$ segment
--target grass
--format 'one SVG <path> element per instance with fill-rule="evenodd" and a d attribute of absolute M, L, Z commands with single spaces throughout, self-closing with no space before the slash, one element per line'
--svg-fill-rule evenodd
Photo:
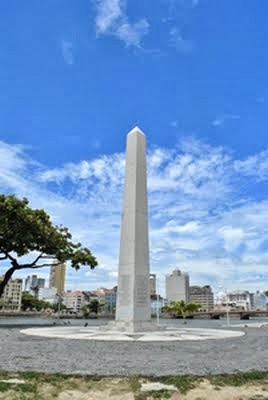
<path fill-rule="evenodd" d="M 184 375 L 180 376 L 167 376 L 154 379 L 164 384 L 173 385 L 183 394 L 187 393 L 190 390 L 195 388 L 202 379 L 203 378 L 188 375 Z"/>
<path fill-rule="evenodd" d="M 244 372 L 240 372 L 233 374 L 223 374 L 219 375 L 211 376 L 207 378 L 210 382 L 212 384 L 216 386 L 241 386 L 251 382 L 262 381 L 268 380 L 268 372 L 262 371 L 258 371 L 252 370 L 254 371 Z"/>
<path fill-rule="evenodd" d="M 169 399 L 171 396 L 170 392 L 169 392 L 166 390 L 161 390 L 159 391 L 155 391 L 141 392 L 137 394 L 134 395 L 134 399 L 137 400 L 157 399 Z"/>
<path fill-rule="evenodd" d="M 181 394 L 185 394 L 199 385 L 205 379 L 211 383 L 217 390 L 221 390 L 225 386 L 241 386 L 249 384 L 258 384 L 263 386 L 268 384 L 268 372 L 260 371 L 240 372 L 233 374 L 226 374 L 204 377 L 190 376 L 192 375 L 176 376 L 173 375 L 160 377 L 109 377 L 74 375 L 69 375 L 57 373 L 44 373 L 32 371 L 18 372 L 9 372 L 0 370 L 0 380 L 16 378 L 25 382 L 17 384 L 6 382 L 0 382 L 0 387 L 1 399 L 32 400 L 49 400 L 56 399 L 61 392 L 68 390 L 78 390 L 81 392 L 86 393 L 92 390 L 102 391 L 106 389 L 112 390 L 116 394 L 133 393 L 135 400 L 160 399 L 167 399 L 171 397 L 171 393 L 167 390 L 145 392 L 141 392 L 141 384 L 147 382 L 161 382 L 161 383 L 175 386 Z M 268 400 L 268 397 L 262 396 L 256 397 L 256 400 Z"/>

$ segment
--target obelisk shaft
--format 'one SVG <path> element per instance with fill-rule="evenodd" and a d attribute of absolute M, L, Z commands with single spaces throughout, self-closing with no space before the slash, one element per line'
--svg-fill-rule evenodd
<path fill-rule="evenodd" d="M 142 329 L 142 326 L 151 321 L 150 300 L 149 273 L 149 255 L 148 232 L 147 197 L 146 158 L 146 140 L 145 136 L 138 128 L 134 128 L 127 136 L 126 163 L 125 170 L 125 182 L 121 230 L 118 285 L 116 313 L 116 322 L 125 322 L 133 331 Z"/>

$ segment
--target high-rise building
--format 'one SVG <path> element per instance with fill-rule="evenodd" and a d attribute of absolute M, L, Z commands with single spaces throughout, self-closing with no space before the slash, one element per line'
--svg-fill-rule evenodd
<path fill-rule="evenodd" d="M 22 293 L 23 281 L 22 279 L 18 279 L 12 280 L 10 279 L 8 283 L 5 287 L 3 294 L 1 297 L 0 303 L 0 307 L 2 310 L 11 311 L 20 311 L 21 307 L 21 301 Z M 3 277 L 0 277 L 0 281 L 2 281 Z"/>
<path fill-rule="evenodd" d="M 150 274 L 150 295 L 152 296 L 156 295 L 156 274 Z"/>
<path fill-rule="evenodd" d="M 56 288 L 58 293 L 63 293 L 65 289 L 65 281 L 66 265 L 64 264 L 58 264 L 60 265 L 55 264 L 51 266 L 50 271 L 49 284 L 49 288 Z"/>
<path fill-rule="evenodd" d="M 200 286 L 190 286 L 189 295 L 190 293 L 190 301 L 194 303 L 202 305 L 201 306 L 201 310 L 204 311 L 212 311 L 214 308 L 214 295 L 212 290 L 210 286 L 208 285 L 202 287 Z"/>
<path fill-rule="evenodd" d="M 188 273 L 182 272 L 178 269 L 177 269 L 172 272 L 172 274 L 166 276 L 166 296 L 169 304 L 172 301 L 176 301 L 183 300 L 187 302 L 189 301 L 189 277 Z"/>
<path fill-rule="evenodd" d="M 25 280 L 25 284 L 24 291 L 28 292 L 33 295 L 36 296 L 38 296 L 39 289 L 44 288 L 45 286 L 45 280 L 46 279 L 40 278 L 36 275 L 29 275 Z"/>

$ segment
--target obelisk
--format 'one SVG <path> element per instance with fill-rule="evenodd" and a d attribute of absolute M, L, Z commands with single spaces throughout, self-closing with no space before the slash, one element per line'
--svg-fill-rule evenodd
<path fill-rule="evenodd" d="M 153 329 L 151 321 L 149 276 L 149 254 L 148 231 L 147 190 L 146 161 L 146 138 L 142 131 L 136 126 L 127 136 L 124 192 L 122 217 L 121 224 L 121 231 L 119 265 L 117 298 L 115 326 L 121 330 L 133 332 L 149 330 Z"/>

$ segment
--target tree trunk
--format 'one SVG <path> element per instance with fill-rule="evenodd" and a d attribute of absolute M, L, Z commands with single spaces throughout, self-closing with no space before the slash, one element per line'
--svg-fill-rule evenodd
<path fill-rule="evenodd" d="M 13 265 L 10 269 L 8 269 L 4 276 L 3 280 L 0 283 L 0 297 L 1 297 L 8 282 L 15 271 L 16 271 L 17 267 Z"/>

